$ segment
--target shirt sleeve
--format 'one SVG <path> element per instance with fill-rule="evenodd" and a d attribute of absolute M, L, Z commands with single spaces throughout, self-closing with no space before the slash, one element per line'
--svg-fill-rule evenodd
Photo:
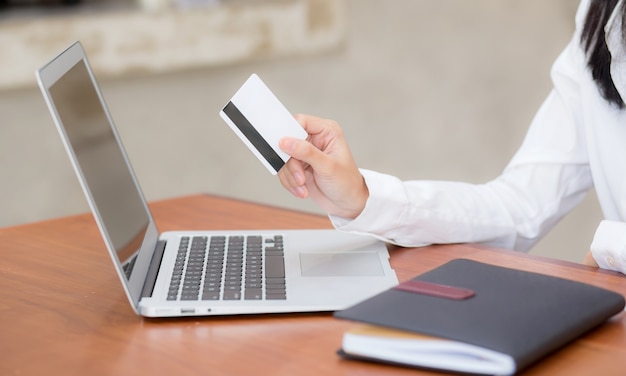
<path fill-rule="evenodd" d="M 474 184 L 444 181 L 402 181 L 395 177 L 368 170 L 361 171 L 371 194 L 362 213 L 353 220 L 330 216 L 332 223 L 339 230 L 373 235 L 382 240 L 402 246 L 422 246 L 432 244 L 457 243 L 480 243 L 503 248 L 527 251 L 567 213 L 583 199 L 586 191 L 591 185 L 591 178 L 587 166 L 554 164 L 525 164 L 511 167 L 496 179 L 485 184 Z"/>
<path fill-rule="evenodd" d="M 369 190 L 370 195 L 363 211 L 355 220 L 349 220 L 333 216 L 329 217 L 337 229 L 346 231 L 373 235 L 388 242 L 402 246 L 423 246 L 431 244 L 473 242 L 484 242 L 497 246 L 511 248 L 514 241 L 513 225 L 507 212 L 493 197 L 493 193 L 487 185 L 474 185 L 466 183 L 441 181 L 402 181 L 393 176 L 367 170 L 361 170 Z"/>
<path fill-rule="evenodd" d="M 594 259 L 600 268 L 617 271 L 626 274 L 626 223 L 614 221 L 604 220 L 600 224 L 596 231 L 593 241 L 590 248 Z"/>

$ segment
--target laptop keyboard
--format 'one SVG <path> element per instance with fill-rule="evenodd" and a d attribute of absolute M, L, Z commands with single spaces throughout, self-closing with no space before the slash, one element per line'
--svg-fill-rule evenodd
<path fill-rule="evenodd" d="M 189 237 L 181 238 L 173 275 L 166 300 L 264 300 L 286 300 L 283 240 L 282 235 L 268 236 L 231 236 Z"/>

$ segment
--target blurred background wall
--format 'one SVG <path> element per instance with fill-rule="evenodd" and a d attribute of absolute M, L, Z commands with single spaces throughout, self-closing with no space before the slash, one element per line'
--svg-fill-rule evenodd
<path fill-rule="evenodd" d="M 148 200 L 155 200 L 200 192 L 224 195 L 284 207 L 320 213 L 311 202 L 291 198 L 218 117 L 218 111 L 250 73 L 258 73 L 292 112 L 302 112 L 335 119 L 343 126 L 359 165 L 410 179 L 437 179 L 485 182 L 500 173 L 521 142 L 534 113 L 550 90 L 549 67 L 573 34 L 576 0 L 475 0 L 470 2 L 461 0 L 241 0 L 220 2 L 149 0 L 137 3 L 119 0 L 86 0 L 69 5 L 18 4 L 21 0 L 4 0 L 0 15 L 0 227 L 89 211 L 35 82 L 34 70 L 75 40 L 82 40 Z M 580 262 L 601 216 L 592 191 L 588 198 L 531 252 Z"/>

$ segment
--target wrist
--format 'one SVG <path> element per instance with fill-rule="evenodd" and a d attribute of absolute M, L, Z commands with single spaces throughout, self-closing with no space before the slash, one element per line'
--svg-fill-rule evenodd
<path fill-rule="evenodd" d="M 345 210 L 343 217 L 352 220 L 356 218 L 362 213 L 365 208 L 367 201 L 369 197 L 369 190 L 365 181 L 362 175 L 359 175 L 360 179 L 360 183 L 355 186 L 359 187 L 350 195 L 351 199 L 350 208 Z"/>

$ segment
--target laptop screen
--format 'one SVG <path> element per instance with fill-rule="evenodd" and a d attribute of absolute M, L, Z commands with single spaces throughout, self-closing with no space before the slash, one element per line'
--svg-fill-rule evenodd
<path fill-rule="evenodd" d="M 141 247 L 149 222 L 149 214 L 144 206 L 142 198 L 106 113 L 104 106 L 99 97 L 84 60 L 81 60 L 50 87 L 49 92 L 65 131 L 68 141 L 93 199 L 93 204 L 100 217 L 110 243 L 114 247 L 119 261 L 123 264 L 128 263 Z M 125 275 L 130 277 L 130 270 Z"/>

